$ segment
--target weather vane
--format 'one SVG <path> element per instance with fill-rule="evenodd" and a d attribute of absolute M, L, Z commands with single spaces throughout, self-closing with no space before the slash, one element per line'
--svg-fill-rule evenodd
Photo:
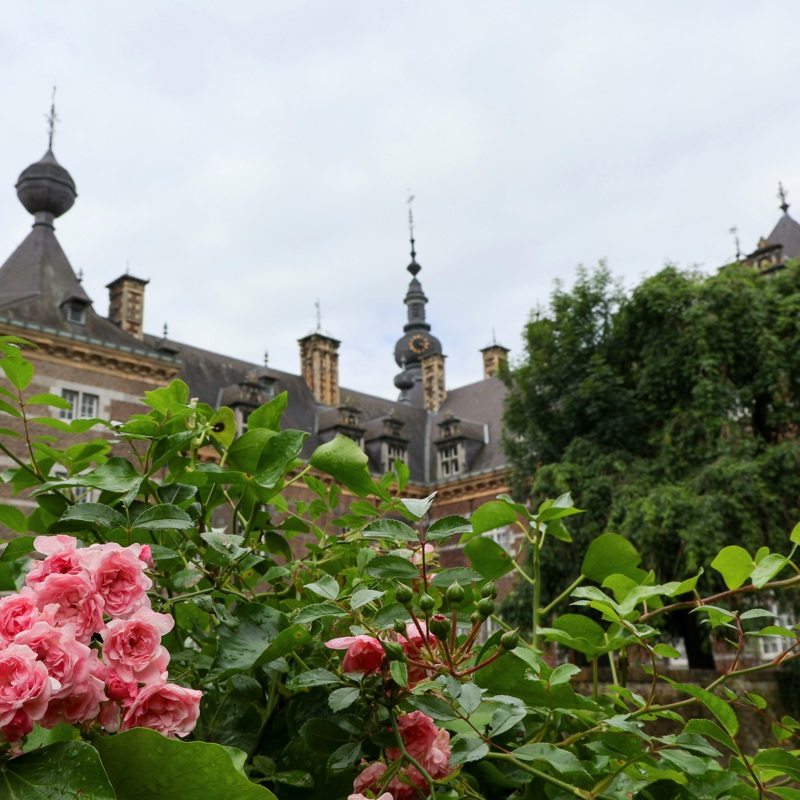
<path fill-rule="evenodd" d="M 738 226 L 734 226 L 729 229 L 729 231 L 734 237 L 735 244 L 736 248 L 736 259 L 738 262 L 741 258 L 740 241 L 738 235 Z"/>
<path fill-rule="evenodd" d="M 263 363 L 265 367 L 268 367 L 269 355 L 267 350 L 264 351 L 264 356 Z"/>
<path fill-rule="evenodd" d="M 55 125 L 58 120 L 55 109 L 55 104 L 56 86 L 54 83 L 52 94 L 50 111 L 46 118 L 48 122 L 49 146 L 49 150 L 52 150 L 53 141 L 55 130 Z"/>
<path fill-rule="evenodd" d="M 316 320 L 316 332 L 321 332 L 321 321 L 322 317 L 321 312 L 321 306 L 320 301 L 318 298 L 315 302 Z"/>
<path fill-rule="evenodd" d="M 168 324 L 165 322 L 163 326 L 163 338 L 166 339 L 168 338 Z"/>
<path fill-rule="evenodd" d="M 414 237 L 413 226 L 413 214 L 411 205 L 416 195 L 410 194 L 406 202 L 408 203 L 409 209 L 408 213 L 409 217 L 409 225 L 410 237 L 413 242 Z"/>
<path fill-rule="evenodd" d="M 781 205 L 780 207 L 784 213 L 787 213 L 789 205 L 786 199 L 786 192 L 781 182 L 779 182 L 778 196 L 781 201 Z"/>

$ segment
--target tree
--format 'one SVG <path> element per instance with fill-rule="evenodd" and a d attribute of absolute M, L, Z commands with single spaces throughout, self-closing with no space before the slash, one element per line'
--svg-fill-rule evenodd
<path fill-rule="evenodd" d="M 669 266 L 628 293 L 622 290 L 602 263 L 594 272 L 582 270 L 571 292 L 557 286 L 547 313 L 534 316 L 525 329 L 526 351 L 523 361 L 508 373 L 507 450 L 516 470 L 518 484 L 533 497 L 551 496 L 571 488 L 578 504 L 593 511 L 574 522 L 571 531 L 582 545 L 607 530 L 623 534 L 646 556 L 644 565 L 661 582 L 705 568 L 722 546 L 738 544 L 754 555 L 761 546 L 773 544 L 800 514 L 800 270 L 794 265 L 767 279 L 744 267 L 731 267 L 710 278 Z M 713 656 L 692 615 L 672 621 L 685 639 L 691 666 L 713 666 Z M 570 547 L 550 547 L 543 590 L 552 592 L 578 570 Z"/>

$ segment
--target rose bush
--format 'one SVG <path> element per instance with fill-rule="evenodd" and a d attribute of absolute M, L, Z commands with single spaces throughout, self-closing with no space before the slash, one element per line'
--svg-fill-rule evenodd
<path fill-rule="evenodd" d="M 797 659 L 800 645 L 796 629 L 780 626 L 756 601 L 800 586 L 800 570 L 792 560 L 800 529 L 790 532 L 787 554 L 725 548 L 713 563 L 729 590 L 704 599 L 701 575 L 658 586 L 627 539 L 606 533 L 581 554 L 581 576 L 547 607 L 539 602 L 541 551 L 553 539 L 569 542 L 568 518 L 578 512 L 568 494 L 531 509 L 502 496 L 475 509 L 470 519 L 437 516 L 433 498 L 414 497 L 403 462 L 378 481 L 369 474 L 366 456 L 353 441 L 339 437 L 301 459 L 305 433 L 281 428 L 285 394 L 249 414 L 247 431 L 237 436 L 233 412 L 193 401 L 180 380 L 145 395 L 148 411 L 120 424 L 32 415 L 31 407 L 64 407 L 61 397 L 26 394 L 34 374 L 17 341 L 0 340 L 0 367 L 8 379 L 0 409 L 16 426 L 0 436 L 0 448 L 14 464 L 1 479 L 34 505 L 27 517 L 11 504 L 0 504 L 0 522 L 15 532 L 0 558 L 0 784 L 22 799 L 32 786 L 49 800 L 224 797 L 239 800 L 425 800 L 524 798 L 630 800 L 796 797 L 800 760 L 793 751 L 800 727 L 791 717 L 773 717 L 764 698 L 733 688 L 732 678 Z M 692 610 L 733 647 L 732 668 L 701 685 L 675 682 L 664 667 L 677 653 L 659 631 L 659 619 L 674 610 Z M 495 581 L 512 572 L 532 586 L 531 639 L 526 641 L 497 618 Z M 740 716 L 747 709 L 772 721 L 775 739 L 755 753 L 741 745 Z M 512 525 L 531 557 L 507 553 L 484 533 Z M 562 657 L 578 652 L 596 681 L 585 696 L 574 689 L 579 668 Z M 782 644 L 770 662 L 753 661 L 753 643 L 765 635 Z M 635 693 L 625 683 L 634 661 L 652 678 L 649 692 Z M 441 544 L 460 545 L 469 566 L 450 566 L 436 554 Z M 94 424 L 111 428 L 116 446 L 83 435 Z M 597 678 L 600 660 L 607 661 L 613 679 L 604 689 Z M 680 699 L 662 703 L 657 689 L 667 683 Z M 46 427 L 79 439 L 54 442 Z M 693 707 L 706 717 L 682 718 L 677 712 Z M 673 734 L 653 725 L 672 723 Z"/>

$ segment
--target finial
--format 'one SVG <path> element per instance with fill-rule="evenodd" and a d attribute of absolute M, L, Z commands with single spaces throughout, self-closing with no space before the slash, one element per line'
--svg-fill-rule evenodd
<path fill-rule="evenodd" d="M 410 241 L 411 249 L 410 253 L 411 257 L 411 262 L 408 267 L 409 272 L 411 272 L 412 276 L 416 276 L 421 269 L 416 262 L 415 244 L 413 222 L 413 214 L 411 205 L 416 195 L 410 194 L 407 200 L 407 204 L 409 205 L 409 223 Z"/>
<path fill-rule="evenodd" d="M 316 332 L 319 333 L 321 332 L 321 306 L 320 301 L 318 298 L 315 302 L 316 320 Z"/>
<path fill-rule="evenodd" d="M 265 350 L 264 353 L 263 363 L 265 367 L 268 367 L 269 355 L 267 350 Z"/>
<path fill-rule="evenodd" d="M 494 325 L 492 328 L 492 343 L 493 345 L 497 345 L 496 332 Z"/>
<path fill-rule="evenodd" d="M 789 205 L 786 199 L 786 192 L 781 182 L 779 182 L 778 196 L 781 201 L 780 207 L 784 213 L 788 212 Z"/>
<path fill-rule="evenodd" d="M 46 117 L 48 124 L 48 148 L 51 152 L 53 143 L 55 129 L 55 125 L 58 120 L 55 109 L 55 104 L 56 86 L 54 82 L 52 93 L 50 113 Z"/>
<path fill-rule="evenodd" d="M 735 244 L 736 248 L 736 260 L 739 261 L 741 260 L 741 256 L 740 241 L 738 235 L 738 226 L 734 226 L 729 229 L 729 231 L 734 237 Z"/>
<path fill-rule="evenodd" d="M 83 283 L 82 282 L 84 275 L 82 268 L 81 270 L 80 268 L 77 274 L 77 278 L 79 283 Z"/>
<path fill-rule="evenodd" d="M 163 338 L 166 339 L 168 338 L 168 326 L 166 322 L 165 322 L 163 326 Z"/>

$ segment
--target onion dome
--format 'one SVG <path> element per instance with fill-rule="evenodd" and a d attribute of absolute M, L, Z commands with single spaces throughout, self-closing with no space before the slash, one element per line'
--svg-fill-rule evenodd
<path fill-rule="evenodd" d="M 52 150 L 48 149 L 42 159 L 26 168 L 20 175 L 15 187 L 20 201 L 27 211 L 36 217 L 36 223 L 52 225 L 53 220 L 67 212 L 72 206 L 77 196 L 75 184 L 69 172 L 57 162 Z"/>

